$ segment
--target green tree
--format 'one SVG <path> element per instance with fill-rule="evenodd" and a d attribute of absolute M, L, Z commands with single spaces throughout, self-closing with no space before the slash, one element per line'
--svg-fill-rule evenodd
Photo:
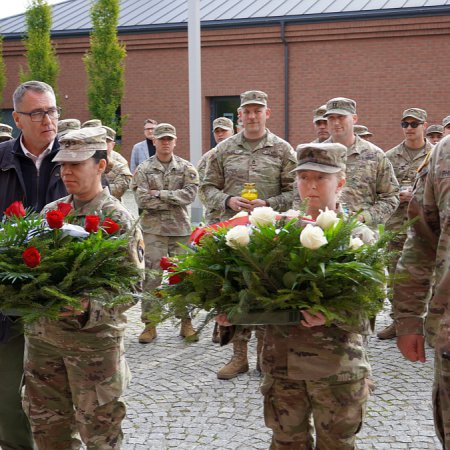
<path fill-rule="evenodd" d="M 0 35 L 0 105 L 2 104 L 3 100 L 3 92 L 6 85 L 7 78 L 6 77 L 6 68 L 3 57 L 3 36 Z"/>
<path fill-rule="evenodd" d="M 25 73 L 21 67 L 20 74 L 20 81 L 23 82 L 31 80 L 37 80 L 45 82 L 52 86 L 56 93 L 57 78 L 59 73 L 59 64 L 56 56 L 56 52 L 51 40 L 52 10 L 45 0 L 32 0 L 26 11 L 25 15 L 27 27 L 27 32 L 24 41 L 28 66 L 28 71 Z"/>
<path fill-rule="evenodd" d="M 84 57 L 88 78 L 88 98 L 89 110 L 93 118 L 101 119 L 102 123 L 115 129 L 120 133 L 121 119 L 116 116 L 123 96 L 124 88 L 124 70 L 123 61 L 126 55 L 125 46 L 118 41 L 117 30 L 120 7 L 119 0 L 97 0 L 91 8 L 92 30 L 90 37 L 90 49 Z"/>

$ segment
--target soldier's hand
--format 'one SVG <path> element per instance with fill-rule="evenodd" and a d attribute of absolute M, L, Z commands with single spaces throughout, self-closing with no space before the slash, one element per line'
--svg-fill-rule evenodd
<path fill-rule="evenodd" d="M 415 362 L 419 361 L 424 363 L 426 360 L 425 354 L 424 337 L 423 335 L 404 335 L 397 337 L 397 346 L 401 352 L 404 357 L 410 361 Z"/>
<path fill-rule="evenodd" d="M 268 206 L 267 202 L 264 200 L 260 199 L 256 199 L 251 201 L 252 208 L 259 207 Z"/>
<path fill-rule="evenodd" d="M 325 324 L 326 323 L 326 319 L 324 315 L 320 312 L 315 313 L 313 314 L 305 310 L 302 310 L 301 313 L 302 314 L 304 319 L 299 322 L 305 327 L 309 328 L 317 326 L 321 326 Z"/>
<path fill-rule="evenodd" d="M 229 198 L 227 203 L 229 208 L 230 208 L 235 211 L 244 211 L 251 212 L 253 208 L 251 203 L 252 202 L 244 198 L 236 196 L 237 197 L 231 197 Z"/>

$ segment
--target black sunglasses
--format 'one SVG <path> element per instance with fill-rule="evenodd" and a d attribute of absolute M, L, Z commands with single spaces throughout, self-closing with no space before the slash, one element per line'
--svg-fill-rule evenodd
<path fill-rule="evenodd" d="M 422 122 L 410 122 L 402 121 L 401 123 L 401 127 L 405 129 L 409 126 L 414 129 L 415 129 L 420 125 L 424 123 Z"/>

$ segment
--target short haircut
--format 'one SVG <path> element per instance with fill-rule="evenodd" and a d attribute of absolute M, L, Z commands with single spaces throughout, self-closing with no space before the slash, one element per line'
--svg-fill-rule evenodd
<path fill-rule="evenodd" d="M 158 122 L 156 120 L 148 118 L 148 120 L 147 118 L 144 122 L 144 126 L 149 123 L 156 125 L 158 125 Z"/>
<path fill-rule="evenodd" d="M 97 164 L 103 159 L 108 163 L 107 150 L 96 150 L 93 156 L 92 156 Z"/>
<path fill-rule="evenodd" d="M 18 111 L 17 110 L 24 96 L 27 91 L 31 91 L 40 93 L 44 93 L 49 92 L 52 96 L 56 98 L 54 91 L 52 87 L 46 83 L 41 81 L 31 80 L 33 81 L 28 81 L 23 83 L 17 87 L 13 94 L 13 100 L 14 110 Z"/>

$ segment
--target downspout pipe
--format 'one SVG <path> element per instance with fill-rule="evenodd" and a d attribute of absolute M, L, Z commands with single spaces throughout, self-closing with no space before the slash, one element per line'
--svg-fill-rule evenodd
<path fill-rule="evenodd" d="M 288 43 L 286 39 L 285 32 L 285 27 L 286 23 L 284 20 L 280 22 L 280 38 L 284 48 L 284 105 L 285 103 L 284 112 L 284 139 L 288 142 L 289 134 L 289 48 Z"/>

